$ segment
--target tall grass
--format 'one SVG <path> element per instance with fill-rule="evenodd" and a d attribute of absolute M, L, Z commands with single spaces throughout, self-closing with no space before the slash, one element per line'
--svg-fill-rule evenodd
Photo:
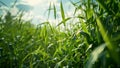
<path fill-rule="evenodd" d="M 74 17 L 70 17 L 66 18 L 63 4 L 60 1 L 61 16 L 62 20 L 57 26 L 57 27 L 51 25 L 49 21 L 46 21 L 36 26 L 32 24 L 31 25 L 31 21 L 25 21 L 21 19 L 23 15 L 23 13 L 18 14 L 17 16 L 13 17 L 9 11 L 7 11 L 7 15 L 1 15 L 0 18 L 0 67 L 3 68 L 54 68 L 52 67 L 59 68 L 88 68 L 116 68 L 114 67 L 119 68 L 120 66 L 120 57 L 119 59 L 120 53 L 120 26 L 119 22 L 120 14 L 120 4 L 119 0 L 90 0 L 81 0 L 76 3 L 72 2 L 72 0 L 69 2 L 74 5 L 75 9 L 74 13 Z M 48 19 L 51 11 L 51 7 L 54 11 L 54 18 L 57 19 L 56 13 L 57 9 L 55 5 L 54 4 L 52 5 L 50 4 L 49 8 Z M 67 29 L 66 25 L 67 27 L 66 21 L 73 20 L 74 25 L 69 26 L 72 28 L 68 29 Z M 60 31 L 64 29 L 59 29 L 59 25 L 61 25 L 64 24 L 65 29 L 66 30 L 62 31 Z M 74 18 L 79 20 L 78 22 L 74 22 Z M 75 14 L 80 11 L 82 12 L 82 14 Z"/>

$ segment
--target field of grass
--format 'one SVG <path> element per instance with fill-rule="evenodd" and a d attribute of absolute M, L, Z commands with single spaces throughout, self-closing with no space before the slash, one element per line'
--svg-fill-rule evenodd
<path fill-rule="evenodd" d="M 76 9 L 75 9 L 74 13 L 74 17 L 70 17 L 66 18 L 63 5 L 61 1 L 60 6 L 60 8 L 62 21 L 56 26 L 52 26 L 49 21 L 46 21 L 36 26 L 33 24 L 31 24 L 31 21 L 25 21 L 21 19 L 23 15 L 22 11 L 16 16 L 12 16 L 10 12 L 8 10 L 6 15 L 1 15 L 0 18 L 0 68 L 120 68 L 120 1 L 118 0 L 79 0 L 79 2 L 75 3 L 71 0 L 71 4 L 73 4 Z M 65 26 L 69 25 L 65 23 L 69 21 L 69 20 L 73 20 L 72 23 L 76 23 L 72 25 L 71 24 L 69 29 Z M 56 20 L 56 8 L 54 4 L 52 7 L 54 11 L 54 17 Z M 73 18 L 74 19 L 78 19 L 79 21 L 78 22 L 74 22 Z M 81 10 L 82 14 L 77 14 L 75 13 L 80 12 Z M 66 28 L 60 28 L 60 25 L 64 25 L 62 26 Z"/>

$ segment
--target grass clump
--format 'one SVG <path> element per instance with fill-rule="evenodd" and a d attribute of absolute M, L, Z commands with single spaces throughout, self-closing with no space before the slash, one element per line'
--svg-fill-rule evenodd
<path fill-rule="evenodd" d="M 120 26 L 119 22 L 120 14 L 120 4 L 118 0 L 113 1 L 113 0 L 104 1 L 102 0 L 80 0 L 79 2 L 75 3 L 71 1 L 70 1 L 74 6 L 75 8 L 74 17 L 65 17 L 64 8 L 62 2 L 60 3 L 61 15 L 62 20 L 57 26 L 57 27 L 51 25 L 49 21 L 43 22 L 43 23 L 36 26 L 32 24 L 31 25 L 31 21 L 25 21 L 21 19 L 22 15 L 22 13 L 21 13 L 16 16 L 14 18 L 8 10 L 7 15 L 1 15 L 0 18 L 0 67 L 3 68 L 54 68 L 52 67 L 59 68 L 63 68 L 61 67 L 69 68 L 73 68 L 71 67 L 78 68 L 98 68 L 96 67 L 103 68 L 112 68 L 116 67 L 119 68 L 120 66 L 120 57 L 119 59 L 120 53 Z M 73 19 L 77 19 L 80 21 L 76 22 L 73 21 L 74 24 L 70 26 L 71 28 L 69 29 L 65 26 L 67 26 L 66 21 L 73 20 Z M 54 14 L 54 18 L 57 19 L 56 15 L 56 10 L 57 10 L 55 5 L 53 5 Z M 59 27 L 62 23 L 64 28 L 66 30 L 62 31 Z M 80 11 L 82 12 L 82 14 L 75 14 Z M 50 5 L 51 9 L 52 5 Z"/>

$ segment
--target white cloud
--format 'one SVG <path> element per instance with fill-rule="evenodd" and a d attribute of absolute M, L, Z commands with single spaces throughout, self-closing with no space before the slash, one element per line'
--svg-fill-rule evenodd
<path fill-rule="evenodd" d="M 34 14 L 34 12 L 32 11 L 28 11 L 30 12 L 25 12 L 22 18 L 23 20 L 27 21 L 32 19 Z"/>
<path fill-rule="evenodd" d="M 24 2 L 22 3 L 27 3 L 27 4 L 32 6 L 37 5 L 43 1 L 45 0 L 36 0 L 38 1 L 32 0 L 21 0 Z"/>
<path fill-rule="evenodd" d="M 56 26 L 58 25 L 60 21 L 57 19 L 50 19 L 47 21 L 49 21 L 51 25 Z"/>
<path fill-rule="evenodd" d="M 2 14 L 5 16 L 7 14 L 8 10 L 11 14 L 13 16 L 17 15 L 18 11 L 18 8 L 15 7 L 11 8 L 10 8 L 3 6 L 0 8 L 1 11 L 2 9 Z"/>
<path fill-rule="evenodd" d="M 73 11 L 68 11 L 67 13 L 67 17 L 73 17 Z"/>
<path fill-rule="evenodd" d="M 44 12 L 49 8 L 49 6 L 51 2 L 51 6 L 52 8 L 54 3 L 55 4 L 57 11 L 57 20 L 54 19 L 54 14 L 53 16 L 54 13 L 50 14 L 51 16 L 50 15 L 51 19 L 50 17 L 48 21 L 52 24 L 57 25 L 58 25 L 58 21 L 59 22 L 62 20 L 61 15 L 60 8 L 60 4 L 58 0 L 21 0 L 23 1 L 19 4 L 24 4 L 32 6 L 33 8 L 30 12 L 26 12 L 28 13 L 24 15 L 23 19 L 28 20 L 32 19 L 32 22 L 35 24 L 39 24 L 39 23 L 47 21 L 47 13 Z M 65 10 L 65 16 L 68 17 L 72 17 L 73 16 L 73 12 L 74 10 L 72 5 L 71 7 L 71 3 L 68 1 L 69 2 L 65 2 L 63 5 Z M 52 15 L 53 17 L 51 17 Z"/>
<path fill-rule="evenodd" d="M 14 7 L 10 9 L 11 16 L 12 15 L 14 16 L 17 15 L 18 11 L 18 8 Z"/>
<path fill-rule="evenodd" d="M 57 0 L 22 0 L 23 3 L 27 3 L 28 5 L 35 6 L 41 4 L 39 5 L 43 4 L 47 4 L 51 2 L 52 3 L 57 3 Z"/>

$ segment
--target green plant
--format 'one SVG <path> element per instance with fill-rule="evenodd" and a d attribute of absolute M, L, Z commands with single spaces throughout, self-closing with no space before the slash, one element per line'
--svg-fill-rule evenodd
<path fill-rule="evenodd" d="M 22 20 L 23 12 L 18 12 L 20 13 L 16 16 L 12 16 L 10 12 L 8 11 L 7 10 L 7 15 L 1 15 L 0 18 L 0 67 L 3 68 L 54 68 L 52 67 L 59 68 L 63 68 L 61 67 L 70 68 L 72 67 L 77 68 L 112 68 L 116 67 L 119 68 L 120 66 L 120 57 L 119 59 L 120 53 L 120 42 L 119 44 L 120 38 L 120 26 L 119 22 L 120 14 L 120 5 L 119 0 L 104 0 L 106 1 L 100 0 L 81 0 L 76 3 L 72 2 L 72 0 L 70 0 L 71 4 L 73 4 L 75 8 L 74 15 L 73 17 L 68 17 L 66 18 L 63 5 L 61 1 L 60 3 L 61 15 L 62 21 L 56 26 L 54 26 L 48 21 L 43 22 L 36 26 L 33 24 L 31 24 L 31 21 L 26 21 Z M 48 12 L 48 20 L 50 13 L 52 9 L 54 13 L 54 18 L 57 19 L 57 13 L 56 15 L 57 10 L 56 6 L 54 4 L 52 5 L 50 4 Z M 70 27 L 67 28 L 67 22 L 75 23 L 71 25 L 69 25 Z M 60 28 L 61 23 L 62 24 L 63 24 L 65 28 Z M 76 19 L 80 20 L 78 22 L 74 21 Z M 81 10 L 81 14 L 77 14 L 77 12 L 80 12 Z"/>

